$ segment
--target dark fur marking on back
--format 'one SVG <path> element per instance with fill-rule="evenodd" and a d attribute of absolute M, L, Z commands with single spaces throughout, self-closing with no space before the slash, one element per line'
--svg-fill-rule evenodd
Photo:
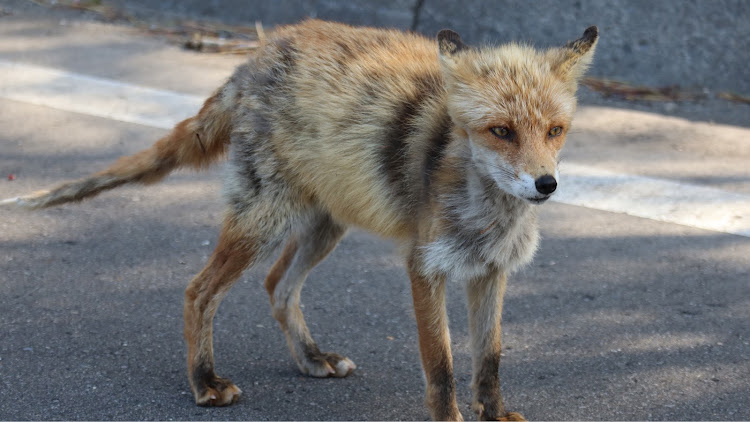
<path fill-rule="evenodd" d="M 428 144 L 425 156 L 423 180 L 425 191 L 429 193 L 432 176 L 438 168 L 445 153 L 446 148 L 450 141 L 451 137 L 450 133 L 453 127 L 452 118 L 446 113 L 441 119 L 440 125 L 436 129 L 432 136 L 427 143 Z"/>
<path fill-rule="evenodd" d="M 404 100 L 396 106 L 392 120 L 385 134 L 382 160 L 382 164 L 390 184 L 394 186 L 399 196 L 409 193 L 407 176 L 408 154 L 409 150 L 407 140 L 414 132 L 413 121 L 417 117 L 421 107 L 422 95 L 421 92 L 416 98 Z"/>
<path fill-rule="evenodd" d="M 409 141 L 416 133 L 415 122 L 420 116 L 424 109 L 424 103 L 436 95 L 441 85 L 439 75 L 428 73 L 420 73 L 411 76 L 411 82 L 415 88 L 411 97 L 404 100 L 398 104 L 394 110 L 394 116 L 386 131 L 383 150 L 383 166 L 389 182 L 394 187 L 398 196 L 407 197 L 415 190 L 411 185 L 408 166 L 409 160 Z M 428 153 L 436 159 L 440 159 L 446 141 L 442 140 L 444 133 L 449 131 L 441 125 L 435 134 L 420 134 L 424 136 L 429 136 L 430 150 L 433 150 L 432 143 L 436 144 L 434 153 Z M 417 198 L 409 198 L 413 200 Z"/>
<path fill-rule="evenodd" d="M 251 122 L 251 126 L 257 137 L 258 136 L 266 136 L 271 134 L 272 128 L 269 118 L 259 111 L 255 110 L 250 110 L 245 113 L 247 121 Z"/>
<path fill-rule="evenodd" d="M 241 169 L 240 173 L 245 179 L 249 181 L 250 185 L 249 187 L 252 188 L 254 193 L 259 193 L 261 189 L 262 185 L 262 180 L 254 166 L 249 163 Z"/>
<path fill-rule="evenodd" d="M 272 64 L 264 66 L 260 63 L 257 69 L 263 69 L 251 73 L 253 77 L 255 87 L 267 90 L 272 90 L 282 84 L 286 76 L 294 69 L 296 62 L 297 50 L 289 39 L 279 39 L 271 45 L 276 49 L 277 58 Z"/>
<path fill-rule="evenodd" d="M 243 142 L 239 142 L 235 143 L 235 156 L 234 161 L 237 165 L 237 173 L 247 186 L 248 191 L 256 195 L 260 193 L 263 183 L 263 178 L 258 174 L 257 167 L 260 158 L 257 150 L 259 141 L 252 136 L 245 134 L 244 136 L 240 134 L 235 135 L 244 137 Z M 239 202 L 234 204 L 241 207 L 243 204 Z M 258 120 L 263 121 L 263 119 Z"/>

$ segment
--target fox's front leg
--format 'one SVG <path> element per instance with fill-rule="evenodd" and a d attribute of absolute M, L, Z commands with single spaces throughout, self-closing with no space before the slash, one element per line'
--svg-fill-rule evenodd
<path fill-rule="evenodd" d="M 479 420 L 525 420 L 520 414 L 514 412 L 508 413 L 505 409 L 500 390 L 499 371 L 499 366 L 501 351 L 501 318 L 503 298 L 507 280 L 506 273 L 491 270 L 485 276 L 477 278 L 468 282 L 467 289 L 470 331 L 473 365 L 473 373 L 472 388 L 474 392 L 474 401 L 473 408 L 478 414 Z"/>
<path fill-rule="evenodd" d="M 463 420 L 457 406 L 450 345 L 450 340 L 445 302 L 445 278 L 429 278 L 423 276 L 419 266 L 413 261 L 409 263 L 409 267 L 416 320 L 418 329 L 420 353 L 426 379 L 426 403 L 433 420 L 440 421 L 446 420 L 457 421 Z"/>

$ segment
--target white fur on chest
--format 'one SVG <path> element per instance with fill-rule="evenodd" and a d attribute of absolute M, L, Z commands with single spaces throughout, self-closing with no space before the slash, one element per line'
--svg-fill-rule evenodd
<path fill-rule="evenodd" d="M 535 207 L 500 190 L 496 187 L 483 181 L 477 174 L 469 170 L 464 188 L 441 198 L 445 224 L 440 233 L 434 240 L 421 248 L 424 269 L 427 275 L 442 275 L 457 281 L 466 281 L 482 276 L 495 269 L 509 273 L 530 262 L 536 250 L 538 242 L 538 230 Z"/>
<path fill-rule="evenodd" d="M 531 261 L 538 245 L 538 231 L 535 213 L 523 216 L 512 224 L 502 225 L 498 223 L 482 234 L 481 230 L 476 230 L 476 238 L 472 244 L 471 233 L 463 232 L 458 236 L 444 235 L 421 247 L 424 270 L 429 275 L 442 275 L 451 280 L 463 282 L 485 275 L 494 267 L 498 268 L 507 273 L 512 272 Z"/>

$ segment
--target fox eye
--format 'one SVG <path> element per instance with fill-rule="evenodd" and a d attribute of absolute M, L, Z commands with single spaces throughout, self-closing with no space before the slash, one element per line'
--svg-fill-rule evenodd
<path fill-rule="evenodd" d="M 490 127 L 490 132 L 497 137 L 504 140 L 511 140 L 513 136 L 512 132 L 509 128 L 505 127 L 492 127 L 491 129 Z"/>
<path fill-rule="evenodd" d="M 551 137 L 556 137 L 562 134 L 563 130 L 562 127 L 558 126 L 551 129 L 550 128 L 549 135 Z"/>

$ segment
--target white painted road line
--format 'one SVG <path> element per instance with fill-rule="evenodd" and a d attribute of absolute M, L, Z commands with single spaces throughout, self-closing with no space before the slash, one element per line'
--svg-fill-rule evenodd
<path fill-rule="evenodd" d="M 577 163 L 563 162 L 560 166 L 561 177 L 560 191 L 551 198 L 557 202 L 619 213 L 688 226 L 750 237 L 750 196 L 712 188 L 641 176 L 616 173 Z"/>
<path fill-rule="evenodd" d="M 205 98 L 133 85 L 111 80 L 82 75 L 60 70 L 0 60 L 0 98 L 12 100 L 131 123 L 166 129 L 170 129 L 178 122 L 197 113 Z"/>
<path fill-rule="evenodd" d="M 704 229 L 750 237 L 750 196 L 712 188 L 640 176 L 616 173 L 578 163 L 564 162 L 561 166 L 560 190 L 552 199 L 557 202 L 630 215 Z M 195 114 L 205 99 L 196 96 L 149 88 L 42 67 L 0 60 L 0 98 L 29 103 L 74 112 L 165 129 L 169 129 L 181 120 Z"/>

